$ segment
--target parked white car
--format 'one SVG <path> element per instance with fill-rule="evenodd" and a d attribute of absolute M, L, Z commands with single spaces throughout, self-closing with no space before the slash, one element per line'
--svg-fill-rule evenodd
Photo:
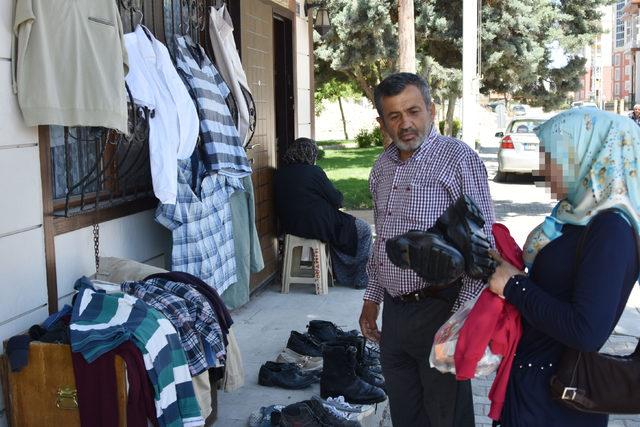
<path fill-rule="evenodd" d="M 498 170 L 496 176 L 496 181 L 506 181 L 508 174 L 515 173 L 531 173 L 539 169 L 539 140 L 533 130 L 548 119 L 544 117 L 516 117 L 510 121 L 506 128 L 506 132 L 498 132 L 494 136 L 502 138 L 498 152 Z"/>
<path fill-rule="evenodd" d="M 574 101 L 576 102 L 572 102 L 571 106 L 572 108 L 589 107 L 598 108 L 597 104 L 593 102 L 587 101 Z"/>

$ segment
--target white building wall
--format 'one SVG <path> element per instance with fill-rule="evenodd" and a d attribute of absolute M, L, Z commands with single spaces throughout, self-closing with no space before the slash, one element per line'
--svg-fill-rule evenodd
<path fill-rule="evenodd" d="M 4 341 L 14 335 L 25 332 L 31 325 L 42 322 L 48 316 L 48 302 L 44 243 L 42 191 L 37 127 L 29 128 L 24 125 L 16 97 L 12 91 L 11 68 L 11 49 L 13 6 L 13 0 L 0 0 L 0 193 L 3 199 L 0 214 L 0 306 L 0 340 Z M 170 258 L 170 233 L 153 220 L 153 209 L 100 224 L 100 255 L 127 258 L 164 267 L 166 259 Z M 83 275 L 92 275 L 95 271 L 92 227 L 56 236 L 55 245 L 59 306 L 70 302 L 73 285 L 76 279 Z M 7 425 L 4 401 L 0 388 L 0 427 Z"/>

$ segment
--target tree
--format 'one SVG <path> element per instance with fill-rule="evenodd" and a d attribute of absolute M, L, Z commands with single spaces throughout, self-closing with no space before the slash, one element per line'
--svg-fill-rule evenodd
<path fill-rule="evenodd" d="M 316 113 L 317 115 L 322 109 L 323 101 L 326 100 L 331 102 L 338 101 L 345 139 L 349 140 L 342 101 L 344 99 L 352 99 L 361 96 L 361 92 L 355 85 L 353 82 L 346 80 L 340 80 L 333 76 L 331 79 L 325 81 L 317 87 L 314 95 L 315 99 Z"/>
<path fill-rule="evenodd" d="M 320 63 L 324 62 L 328 68 L 340 72 L 355 83 L 370 101 L 374 103 L 373 90 L 386 74 L 392 72 L 396 67 L 396 61 L 398 48 L 397 31 L 395 23 L 398 17 L 394 15 L 396 9 L 394 0 L 328 0 L 326 4 L 331 18 L 332 31 L 323 39 L 315 38 L 315 50 L 316 60 Z"/>

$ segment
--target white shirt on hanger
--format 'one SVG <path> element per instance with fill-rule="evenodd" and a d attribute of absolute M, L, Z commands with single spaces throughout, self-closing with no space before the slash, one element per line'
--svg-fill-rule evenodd
<path fill-rule="evenodd" d="M 167 47 L 160 43 L 145 27 L 138 25 L 133 33 L 125 34 L 124 38 L 129 57 L 129 72 L 126 79 L 135 103 L 145 106 L 154 111 L 154 116 L 150 118 L 149 145 L 151 172 L 155 196 L 164 204 L 175 204 L 177 195 L 177 160 L 190 157 L 195 148 L 199 131 L 199 118 L 193 101 L 172 62 Z"/>

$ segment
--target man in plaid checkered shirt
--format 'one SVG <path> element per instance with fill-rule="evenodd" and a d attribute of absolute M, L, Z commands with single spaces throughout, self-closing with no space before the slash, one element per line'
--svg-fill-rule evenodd
<path fill-rule="evenodd" d="M 388 77 L 375 89 L 375 99 L 380 127 L 389 134 L 393 142 L 376 161 L 370 176 L 370 188 L 374 202 L 375 227 L 377 236 L 368 268 L 369 279 L 360 320 L 361 331 L 369 340 L 380 341 L 382 364 L 394 427 L 437 426 L 474 426 L 474 415 L 470 381 L 457 382 L 453 375 L 440 373 L 429 367 L 428 359 L 435 333 L 457 306 L 481 292 L 484 283 L 464 276 L 455 286 L 436 292 L 411 270 L 401 270 L 392 264 L 385 254 L 385 240 L 411 230 L 427 230 L 445 210 L 463 194 L 470 196 L 482 211 L 486 223 L 484 231 L 494 245 L 491 232 L 494 216 L 486 170 L 479 156 L 462 141 L 439 135 L 434 125 L 435 107 L 431 100 L 428 85 L 421 77 L 410 73 L 398 73 Z M 383 301 L 382 330 L 378 330 L 376 322 Z"/>

